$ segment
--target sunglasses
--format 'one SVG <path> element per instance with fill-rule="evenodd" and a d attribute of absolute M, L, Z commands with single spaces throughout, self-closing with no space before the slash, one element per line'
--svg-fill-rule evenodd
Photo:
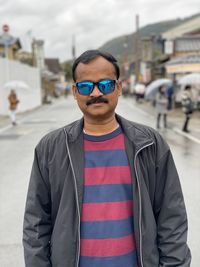
<path fill-rule="evenodd" d="M 97 82 L 88 81 L 84 81 L 78 82 L 75 84 L 77 89 L 79 93 L 79 94 L 84 95 L 90 95 L 93 91 L 95 87 L 96 86 L 97 86 L 100 92 L 104 94 L 108 94 L 113 92 L 115 90 L 116 80 L 105 79 Z"/>

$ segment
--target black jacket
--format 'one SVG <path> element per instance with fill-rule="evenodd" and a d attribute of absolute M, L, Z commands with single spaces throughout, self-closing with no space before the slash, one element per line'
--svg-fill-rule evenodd
<path fill-rule="evenodd" d="M 26 267 L 78 267 L 80 244 L 80 219 L 83 191 L 83 173 L 84 165 L 83 136 L 82 132 L 83 124 L 83 118 L 65 127 L 48 134 L 40 141 L 35 150 L 35 156 L 30 180 L 25 211 L 23 235 L 24 252 Z M 160 267 L 177 266 L 186 267 L 190 266 L 191 255 L 187 243 L 187 219 L 184 201 L 179 179 L 169 147 L 158 133 L 151 128 L 134 123 L 116 115 L 119 122 L 125 134 L 125 144 L 133 179 L 134 227 L 139 267 Z"/>

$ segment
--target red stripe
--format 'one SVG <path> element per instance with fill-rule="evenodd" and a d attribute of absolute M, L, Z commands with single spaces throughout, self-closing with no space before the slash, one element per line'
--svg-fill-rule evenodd
<path fill-rule="evenodd" d="M 104 239 L 99 239 L 85 240 L 81 239 L 81 256 L 96 257 L 121 256 L 119 255 L 121 255 L 129 253 L 135 249 L 135 244 L 134 240 L 133 235 L 131 235 L 124 237 L 120 238 Z"/>
<path fill-rule="evenodd" d="M 129 166 L 117 166 L 112 167 L 107 167 L 89 168 L 85 168 L 84 171 L 84 175 L 85 179 L 84 183 L 85 185 L 114 184 L 131 184 L 132 182 L 130 170 Z"/>
<path fill-rule="evenodd" d="M 100 141 L 96 142 L 92 141 L 84 140 L 84 150 L 86 151 L 90 151 L 107 150 L 123 149 L 125 148 L 124 141 L 124 136 L 125 135 L 121 134 L 115 137 L 110 140 Z"/>
<path fill-rule="evenodd" d="M 133 201 L 131 200 L 129 201 L 114 202 L 94 203 L 83 203 L 82 208 L 82 214 L 81 221 L 97 221 L 116 220 L 125 219 L 133 215 Z"/>

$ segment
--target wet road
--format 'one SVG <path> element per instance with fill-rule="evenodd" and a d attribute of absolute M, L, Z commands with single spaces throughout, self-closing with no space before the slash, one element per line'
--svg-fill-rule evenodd
<path fill-rule="evenodd" d="M 0 130 L 0 212 L 1 216 L 0 225 L 0 267 L 23 267 L 23 253 L 21 244 L 23 215 L 26 195 L 29 178 L 33 157 L 34 147 L 43 135 L 50 131 L 61 127 L 70 122 L 79 118 L 81 114 L 71 96 L 66 99 L 57 100 L 53 105 L 43 107 L 26 116 L 20 120 L 18 127 L 11 127 L 5 130 Z M 170 146 L 179 172 L 189 218 L 189 243 L 193 256 L 193 260 L 192 267 L 199 267 L 200 257 L 198 246 L 198 242 L 200 239 L 200 168 L 199 159 L 200 145 L 168 129 L 169 130 L 162 130 L 161 133 L 167 141 Z M 132 99 L 127 99 L 121 98 L 118 105 L 117 112 L 128 119 L 136 121 L 154 127 L 155 123 L 155 118 L 134 106 Z"/>

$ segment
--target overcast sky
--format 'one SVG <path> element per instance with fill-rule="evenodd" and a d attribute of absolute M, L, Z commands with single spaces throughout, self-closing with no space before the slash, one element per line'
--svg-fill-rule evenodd
<path fill-rule="evenodd" d="M 105 0 L 14 0 L 0 0 L 0 22 L 1 30 L 4 23 L 10 25 L 10 34 L 21 39 L 24 50 L 30 50 L 30 38 L 43 39 L 45 43 L 45 57 L 59 57 L 61 61 L 71 58 L 72 35 L 75 35 L 76 43 L 76 54 L 78 55 L 85 50 L 90 49 L 97 48 L 111 39 L 118 36 L 131 33 L 135 31 L 135 15 L 140 14 L 140 26 L 170 19 L 183 18 L 200 12 L 200 4 L 199 0 Z"/>

